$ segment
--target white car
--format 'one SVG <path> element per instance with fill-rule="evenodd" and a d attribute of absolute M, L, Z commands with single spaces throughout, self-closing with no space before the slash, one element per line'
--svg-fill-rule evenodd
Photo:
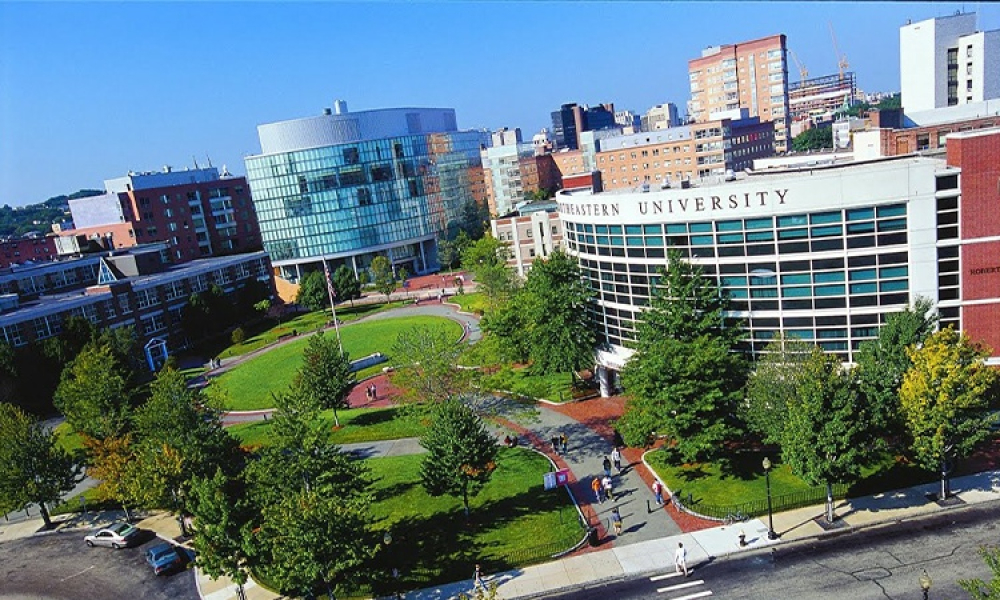
<path fill-rule="evenodd" d="M 139 530 L 135 527 L 128 523 L 120 522 L 96 531 L 90 535 L 85 536 L 85 541 L 88 546 L 92 547 L 98 545 L 109 546 L 116 549 L 127 547 L 139 536 Z"/>

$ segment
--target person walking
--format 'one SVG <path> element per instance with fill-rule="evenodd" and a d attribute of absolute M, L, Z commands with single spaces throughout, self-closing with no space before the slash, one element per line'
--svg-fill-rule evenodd
<path fill-rule="evenodd" d="M 675 567 L 676 573 L 683 573 L 686 578 L 690 574 L 686 563 L 687 552 L 680 541 L 674 556 Z"/>
<path fill-rule="evenodd" d="M 560 439 L 562 447 L 562 451 L 565 455 L 568 449 L 568 437 L 564 432 L 560 434 Z"/>
<path fill-rule="evenodd" d="M 606 455 L 603 460 L 603 466 L 606 477 L 610 477 L 611 473 L 612 464 L 609 458 Z"/>
<path fill-rule="evenodd" d="M 603 487 L 601 481 L 598 477 L 594 477 L 592 481 L 591 487 L 594 492 L 595 496 L 595 501 L 599 503 L 603 503 L 603 498 L 602 491 Z"/>
<path fill-rule="evenodd" d="M 376 384 L 373 382 L 371 385 L 371 396 L 373 401 L 378 399 L 377 398 L 377 391 Z"/>
<path fill-rule="evenodd" d="M 663 505 L 663 485 L 658 479 L 653 482 L 652 489 L 657 505 Z"/>
<path fill-rule="evenodd" d="M 610 476 L 606 475 L 602 480 L 602 484 L 606 498 L 612 501 L 614 500 L 613 489 L 613 484 L 612 480 Z"/>
<path fill-rule="evenodd" d="M 559 454 L 560 452 L 560 439 L 559 435 L 555 435 L 550 440 L 552 447 L 554 453 Z"/>
<path fill-rule="evenodd" d="M 615 533 L 616 537 L 620 536 L 622 532 L 622 519 L 618 508 L 617 506 L 612 509 L 611 514 L 611 518 Z"/>
<path fill-rule="evenodd" d="M 484 592 L 486 591 L 486 587 L 483 580 L 482 575 L 481 565 L 477 563 L 475 566 L 474 579 L 474 586 Z"/>
<path fill-rule="evenodd" d="M 620 450 L 616 446 L 612 451 L 611 458 L 613 463 L 619 474 L 621 473 L 622 469 L 621 464 L 622 456 Z"/>

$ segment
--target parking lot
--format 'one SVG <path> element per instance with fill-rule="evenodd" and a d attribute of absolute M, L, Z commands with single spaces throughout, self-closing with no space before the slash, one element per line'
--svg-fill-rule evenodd
<path fill-rule="evenodd" d="M 99 598 L 109 600 L 153 599 L 198 599 L 193 570 L 185 569 L 156 577 L 143 555 L 147 549 L 163 542 L 146 530 L 134 546 L 119 550 L 103 547 L 88 548 L 83 539 L 86 532 L 76 531 L 27 538 L 0 543 L 0 600 L 59 600 Z"/>

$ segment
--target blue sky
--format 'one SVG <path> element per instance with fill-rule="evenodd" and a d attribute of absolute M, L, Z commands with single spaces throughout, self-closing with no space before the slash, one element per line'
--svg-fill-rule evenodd
<path fill-rule="evenodd" d="M 1000 6 L 987 3 L 693 2 L 470 2 L 268 3 L 264 2 L 182 3 L 7 3 L 0 0 L 0 204 L 23 205 L 82 188 L 101 188 L 103 180 L 137 170 L 192 166 L 192 156 L 242 175 L 244 155 L 258 153 L 257 124 L 317 114 L 339 97 L 353 110 L 402 106 L 455 107 L 460 128 L 521 127 L 527 138 L 549 122 L 549 113 L 564 102 L 605 103 L 642 112 L 655 104 L 671 100 L 683 108 L 688 96 L 687 63 L 705 47 L 785 32 L 789 46 L 814 76 L 837 72 L 828 22 L 833 24 L 839 45 L 866 92 L 898 90 L 898 27 L 906 21 L 948 15 L 962 9 L 979 12 L 979 29 L 1000 29 Z M 792 64 L 790 79 L 799 77 Z"/>

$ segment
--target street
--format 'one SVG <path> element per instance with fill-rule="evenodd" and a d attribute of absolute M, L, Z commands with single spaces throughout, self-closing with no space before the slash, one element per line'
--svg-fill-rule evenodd
<path fill-rule="evenodd" d="M 702 597 L 755 599 L 793 598 L 797 600 L 848 598 L 855 600 L 917 600 L 923 597 L 919 579 L 924 569 L 933 582 L 928 594 L 929 599 L 957 599 L 970 597 L 956 584 L 959 579 L 973 578 L 990 579 L 990 574 L 977 552 L 980 545 L 997 544 L 996 502 L 955 510 L 931 517 L 826 538 L 821 541 L 806 541 L 780 546 L 773 551 L 765 550 L 716 559 L 706 564 L 695 564 L 689 577 L 676 576 L 670 571 L 546 597 L 580 600 L 616 598 L 656 598 L 662 600 L 691 600 Z"/>

